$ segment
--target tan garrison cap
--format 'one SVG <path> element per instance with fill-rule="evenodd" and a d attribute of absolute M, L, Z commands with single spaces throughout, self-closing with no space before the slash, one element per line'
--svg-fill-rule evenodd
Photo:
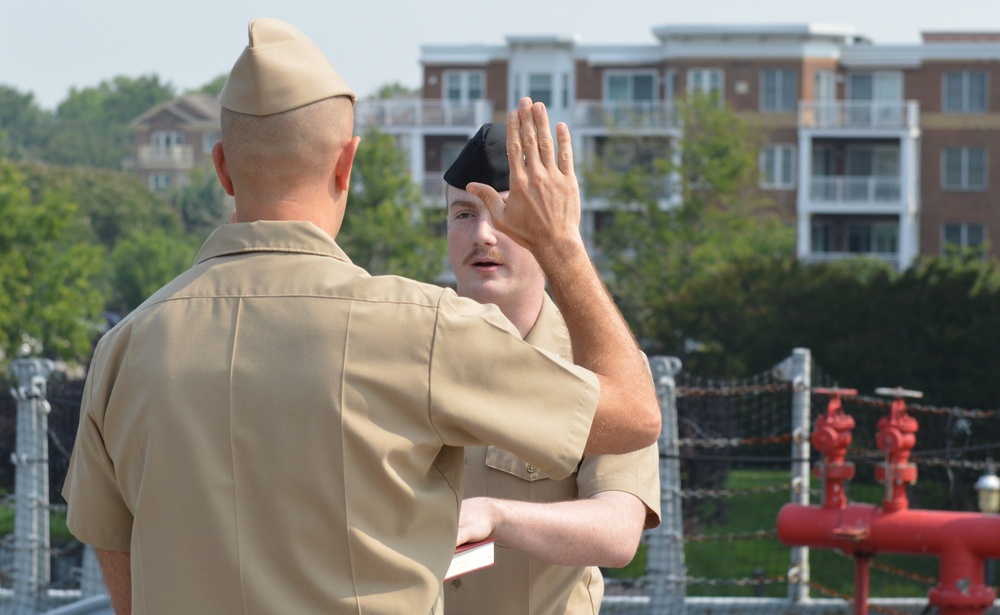
<path fill-rule="evenodd" d="M 270 18 L 257 18 L 249 23 L 249 43 L 233 67 L 219 98 L 222 107 L 240 113 L 258 116 L 272 115 L 301 107 L 331 97 L 346 96 L 356 103 L 356 96 L 318 47 L 300 30 L 287 22 Z"/>

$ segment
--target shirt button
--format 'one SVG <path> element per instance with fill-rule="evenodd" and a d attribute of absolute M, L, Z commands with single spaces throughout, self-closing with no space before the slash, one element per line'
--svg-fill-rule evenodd
<path fill-rule="evenodd" d="M 536 468 L 532 465 L 528 465 L 526 469 L 527 473 L 532 474 L 536 472 Z"/>
<path fill-rule="evenodd" d="M 455 579 L 451 581 L 451 585 L 456 589 L 460 588 L 462 584 L 462 583 L 461 579 Z"/>

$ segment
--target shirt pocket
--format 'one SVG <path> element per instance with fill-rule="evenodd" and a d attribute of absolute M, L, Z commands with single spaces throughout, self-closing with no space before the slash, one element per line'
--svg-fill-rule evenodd
<path fill-rule="evenodd" d="M 519 478 L 523 480 L 531 482 L 549 478 L 544 472 L 515 455 L 502 449 L 493 446 L 489 446 L 487 451 L 486 460 L 487 467 Z"/>

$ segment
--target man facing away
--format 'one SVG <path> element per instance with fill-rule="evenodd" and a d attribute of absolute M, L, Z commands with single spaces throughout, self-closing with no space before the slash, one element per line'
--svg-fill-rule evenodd
<path fill-rule="evenodd" d="M 635 555 L 642 530 L 659 525 L 659 449 L 654 445 L 627 455 L 588 455 L 568 478 L 557 481 L 526 461 L 494 445 L 466 449 L 466 480 L 459 527 L 459 543 L 494 537 L 498 542 L 495 566 L 456 578 L 445 585 L 445 615 L 597 615 L 603 595 L 603 579 L 597 566 L 622 567 Z M 490 185 L 503 196 L 508 189 L 510 172 L 506 152 L 506 125 L 486 123 L 466 145 L 444 176 L 449 254 L 459 295 L 496 305 L 530 344 L 565 358 L 572 358 L 570 338 L 560 312 L 545 291 L 545 274 L 531 253 L 495 228 L 489 211 L 482 200 L 462 188 L 473 181 Z"/>
<path fill-rule="evenodd" d="M 487 186 L 470 185 L 509 234 L 533 251 L 552 282 L 554 297 L 578 308 L 565 311 L 578 367 L 526 344 L 499 311 L 456 296 L 452 291 L 396 277 L 372 277 L 352 263 L 335 242 L 345 212 L 352 164 L 360 139 L 352 135 L 354 95 L 316 45 L 290 23 L 260 18 L 249 24 L 249 44 L 237 60 L 222 93 L 222 131 L 212 155 L 221 185 L 235 198 L 236 222 L 215 229 L 191 267 L 152 296 L 101 338 L 88 374 L 77 437 L 63 494 L 69 503 L 67 525 L 80 540 L 95 547 L 116 613 L 295 613 L 409 615 L 441 612 L 442 581 L 455 545 L 463 474 L 463 446 L 500 445 L 556 477 L 568 476 L 585 452 L 624 452 L 650 445 L 659 433 L 660 417 L 651 381 L 641 370 L 642 355 L 587 259 L 579 233 L 579 199 L 565 125 L 559 131 L 563 154 L 557 162 L 544 108 L 525 99 L 509 118 L 512 190 L 506 202 Z"/>

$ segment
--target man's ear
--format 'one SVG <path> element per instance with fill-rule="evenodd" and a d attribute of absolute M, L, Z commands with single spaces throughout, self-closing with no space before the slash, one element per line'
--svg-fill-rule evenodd
<path fill-rule="evenodd" d="M 335 171 L 335 189 L 342 191 L 347 191 L 350 183 L 350 176 L 360 141 L 360 136 L 354 136 L 343 148 L 336 164 Z"/>
<path fill-rule="evenodd" d="M 234 196 L 234 191 L 232 179 L 229 173 L 221 141 L 216 141 L 212 149 L 212 158 L 219 181 L 226 193 L 230 196 Z"/>

